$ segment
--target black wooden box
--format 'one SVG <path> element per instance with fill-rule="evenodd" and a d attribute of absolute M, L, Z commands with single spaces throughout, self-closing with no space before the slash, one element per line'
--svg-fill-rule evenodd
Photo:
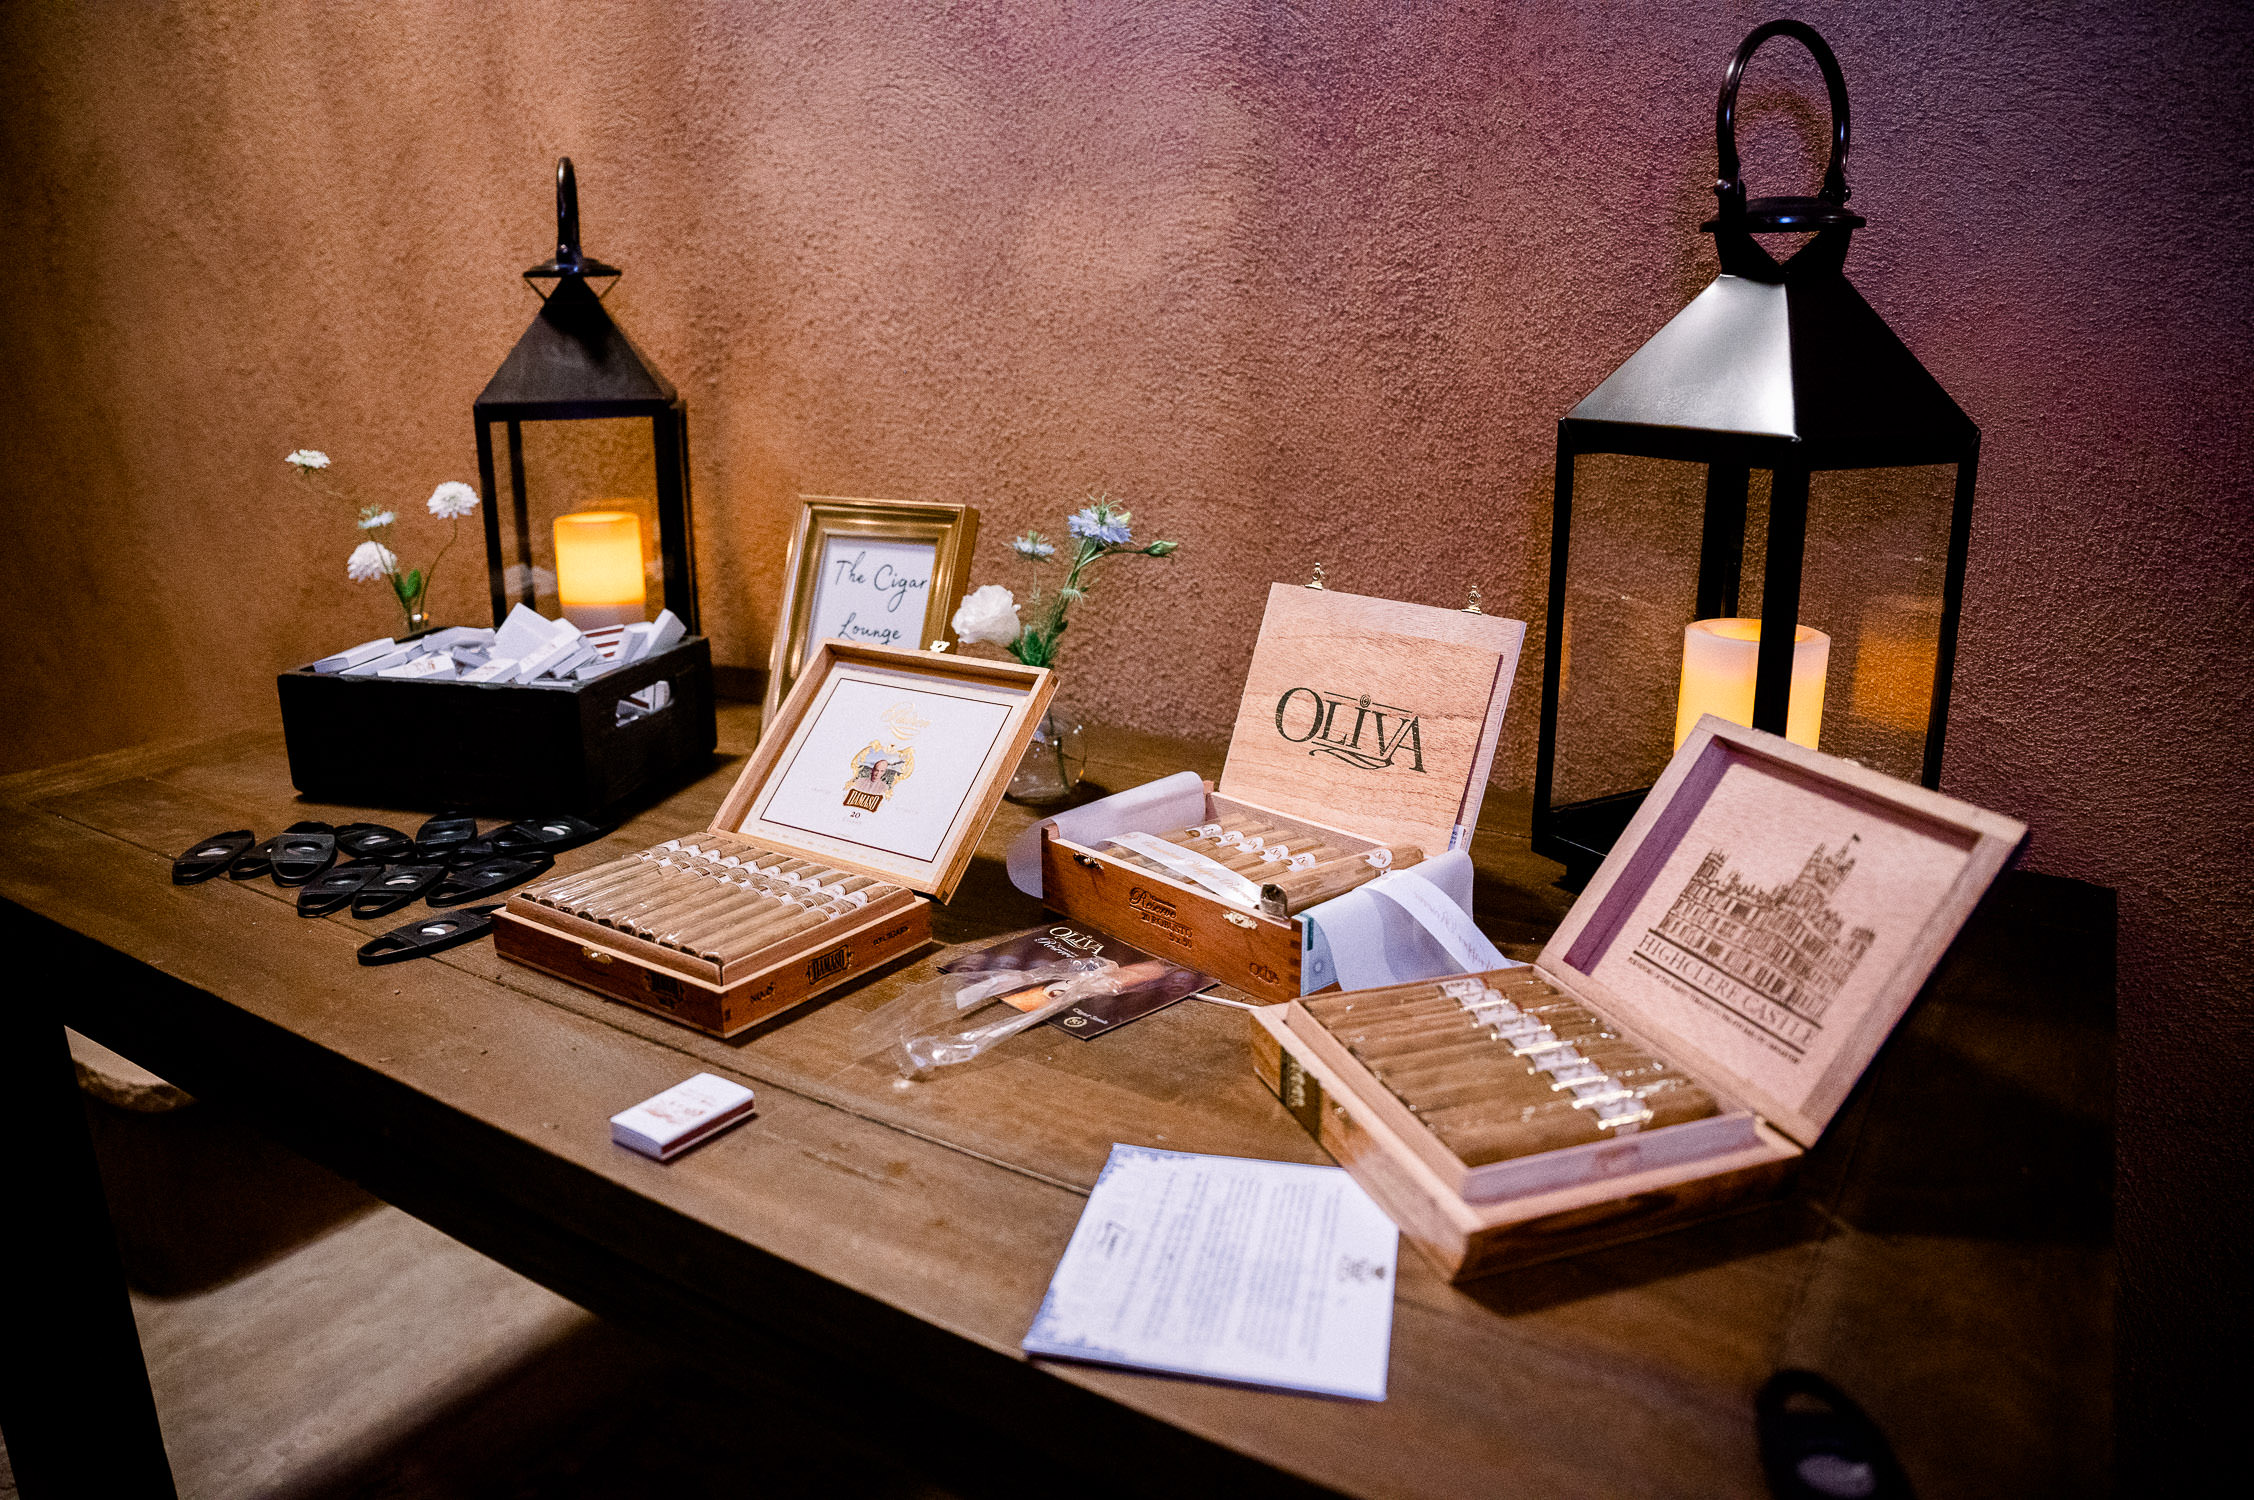
<path fill-rule="evenodd" d="M 717 740 L 709 641 L 693 636 L 656 655 L 571 687 L 349 677 L 301 668 L 279 675 L 278 688 L 293 784 L 309 799 L 360 806 L 532 816 L 565 811 L 595 818 L 637 796 L 662 792 L 708 769 Z M 653 712 L 627 700 L 660 682 L 670 684 L 670 702 Z"/>

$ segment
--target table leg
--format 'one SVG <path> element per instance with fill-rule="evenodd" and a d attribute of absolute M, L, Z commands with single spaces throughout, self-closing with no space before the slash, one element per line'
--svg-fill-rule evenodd
<path fill-rule="evenodd" d="M 0 1212 L 14 1272 L 0 1293 L 0 1422 L 18 1490 L 25 1499 L 88 1494 L 171 1497 L 176 1494 L 63 1027 L 36 1000 L 36 985 L 19 982 L 0 1004 L 0 1111 L 7 1162 Z"/>

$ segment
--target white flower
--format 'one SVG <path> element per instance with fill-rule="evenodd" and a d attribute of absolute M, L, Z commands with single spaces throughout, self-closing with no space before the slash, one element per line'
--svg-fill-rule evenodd
<path fill-rule="evenodd" d="M 374 541 L 365 541 L 355 548 L 347 562 L 347 574 L 350 581 L 366 583 L 385 578 L 395 569 L 396 557 L 389 549 Z"/>
<path fill-rule="evenodd" d="M 1013 548 L 1021 556 L 1037 561 L 1046 559 L 1054 555 L 1057 547 L 1036 531 L 1032 531 L 1013 540 Z"/>
<path fill-rule="evenodd" d="M 323 451 L 309 449 L 299 449 L 287 454 L 284 461 L 296 467 L 302 472 L 325 469 L 330 466 L 331 460 Z"/>
<path fill-rule="evenodd" d="M 1007 647 L 1016 641 L 1022 629 L 1017 602 L 1009 589 L 1003 585 L 989 584 L 976 590 L 964 599 L 951 621 L 952 629 L 963 644 L 990 643 Z"/>
<path fill-rule="evenodd" d="M 440 484 L 434 489 L 427 503 L 430 514 L 443 519 L 455 519 L 469 515 L 481 503 L 477 492 L 467 484 L 459 481 L 448 481 Z"/>
<path fill-rule="evenodd" d="M 365 512 L 357 524 L 360 530 L 371 530 L 391 525 L 396 521 L 395 513 L 388 510 Z"/>

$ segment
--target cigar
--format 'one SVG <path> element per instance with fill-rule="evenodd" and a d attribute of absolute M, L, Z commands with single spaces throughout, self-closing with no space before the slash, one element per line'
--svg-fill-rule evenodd
<path fill-rule="evenodd" d="M 1271 916 L 1284 917 L 1342 895 L 1390 869 L 1405 868 L 1422 862 L 1424 856 L 1418 847 L 1405 845 L 1346 856 L 1321 863 L 1305 870 L 1280 874 L 1262 886 L 1262 906 Z M 1372 857 L 1382 853 L 1387 862 L 1372 864 Z"/>
<path fill-rule="evenodd" d="M 677 931 L 662 934 L 657 940 L 666 946 L 700 954 L 716 950 L 740 936 L 783 922 L 808 909 L 827 904 L 772 897 L 761 899 L 756 907 L 734 907 L 693 924 L 685 924 Z"/>
<path fill-rule="evenodd" d="M 600 902 L 620 899 L 629 891 L 668 877 L 690 877 L 695 873 L 687 861 L 668 855 L 653 857 L 649 855 L 633 856 L 635 866 L 552 898 L 550 903 L 572 910 Z"/>
<path fill-rule="evenodd" d="M 1312 839 L 1288 844 L 1272 843 L 1261 851 L 1262 864 L 1272 867 L 1275 874 L 1294 873 L 1308 870 L 1321 863 L 1343 857 L 1345 852 L 1318 840 Z"/>
<path fill-rule="evenodd" d="M 653 939 L 661 932 L 676 929 L 706 913 L 740 908 L 746 900 L 754 899 L 746 887 L 728 881 L 714 880 L 709 890 L 685 891 L 650 910 L 624 919 L 621 925 L 633 935 Z"/>
<path fill-rule="evenodd" d="M 700 939 L 693 945 L 696 955 L 721 964 L 755 952 L 789 936 L 818 927 L 831 920 L 843 910 L 832 903 L 820 903 L 812 906 L 787 905 L 771 913 Z"/>
<path fill-rule="evenodd" d="M 1508 996 L 1515 986 L 1536 985 L 1549 989 L 1531 967 L 1464 976 L 1461 980 L 1424 981 L 1309 997 L 1302 1002 L 1318 1019 L 1418 1001 L 1459 1006 L 1465 1003 L 1446 994 L 1444 985 L 1478 983 L 1482 990 L 1496 990 Z"/>
<path fill-rule="evenodd" d="M 1186 847 L 1193 847 L 1198 844 L 1217 841 L 1227 833 L 1242 831 L 1255 826 L 1255 820 L 1241 815 L 1232 815 L 1184 829 L 1174 835 L 1160 835 L 1168 841 Z"/>
<path fill-rule="evenodd" d="M 533 887 L 525 893 L 531 899 L 548 904 L 555 904 L 601 888 L 651 868 L 652 860 L 649 854 L 635 854 L 618 858 L 573 875 L 563 876 Z"/>
<path fill-rule="evenodd" d="M 692 893 L 708 890 L 715 883 L 709 877 L 682 871 L 668 871 L 647 884 L 638 884 L 574 909 L 576 914 L 608 926 L 623 928 L 636 917 L 662 909 Z"/>
<path fill-rule="evenodd" d="M 689 915 L 658 936 L 657 941 L 668 946 L 688 948 L 697 946 L 734 930 L 777 918 L 791 911 L 816 903 L 799 895 L 747 890 L 739 899 L 715 908 Z"/>
<path fill-rule="evenodd" d="M 1716 1112 L 1713 1097 L 1695 1086 L 1685 1084 L 1640 1098 L 1641 1108 L 1616 1125 L 1606 1126 L 1595 1110 L 1574 1110 L 1570 1106 L 1541 1108 L 1521 1118 L 1434 1126 L 1435 1132 L 1466 1165 L 1475 1166 L 1616 1136 L 1624 1130 L 1654 1129 L 1709 1116 Z"/>

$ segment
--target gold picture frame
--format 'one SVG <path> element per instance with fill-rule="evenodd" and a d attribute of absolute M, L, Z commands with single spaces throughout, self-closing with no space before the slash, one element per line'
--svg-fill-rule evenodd
<path fill-rule="evenodd" d="M 951 635 L 950 621 L 966 590 L 979 519 L 977 509 L 967 505 L 823 495 L 801 495 L 801 514 L 789 550 L 783 593 L 783 612 L 777 623 L 763 705 L 762 734 L 823 639 L 841 639 L 866 647 L 923 649 Z M 928 572 L 918 568 L 928 547 Z M 920 611 L 912 608 L 917 594 L 922 595 Z"/>

